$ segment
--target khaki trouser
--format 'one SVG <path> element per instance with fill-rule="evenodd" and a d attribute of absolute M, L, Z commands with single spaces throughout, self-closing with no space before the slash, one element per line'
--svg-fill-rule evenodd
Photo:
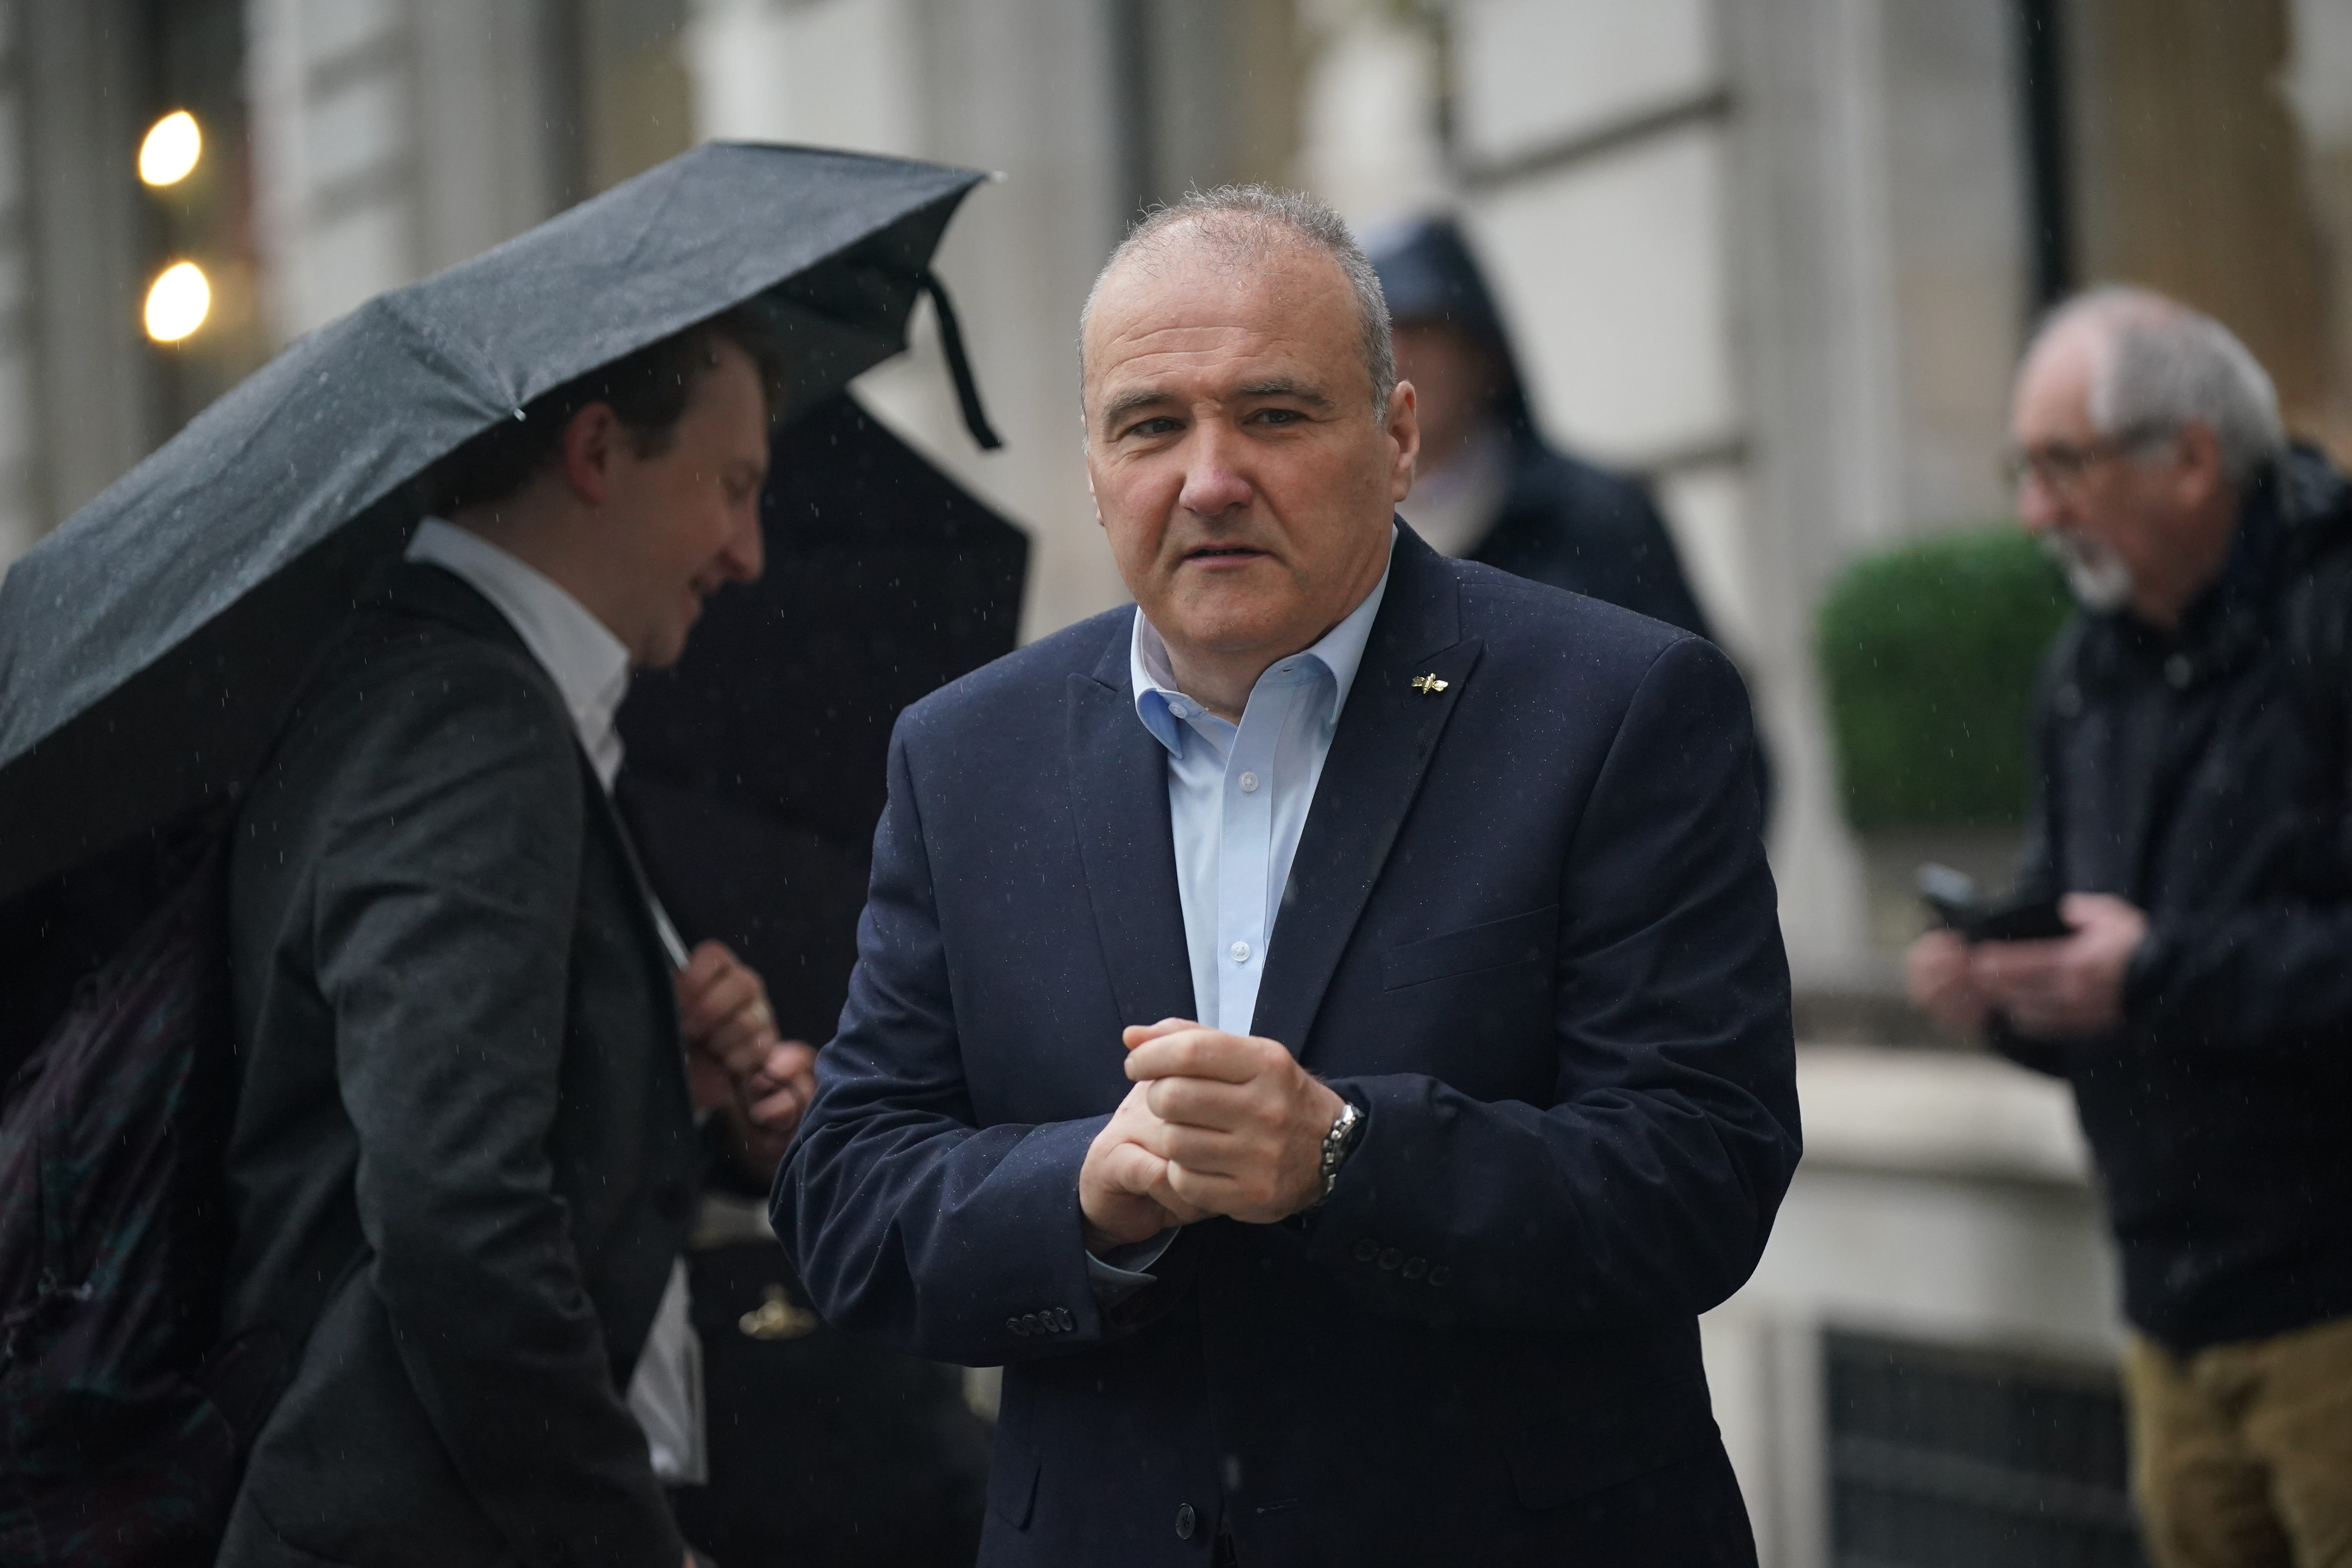
<path fill-rule="evenodd" d="M 2150 1557 L 2158 1568 L 2352 1568 L 2352 1318 L 2342 1318 L 2266 1340 L 2215 1346 L 2182 1358 L 2136 1334 L 2126 1351 L 2125 1379 L 2130 1413 L 2133 1489 Z"/>

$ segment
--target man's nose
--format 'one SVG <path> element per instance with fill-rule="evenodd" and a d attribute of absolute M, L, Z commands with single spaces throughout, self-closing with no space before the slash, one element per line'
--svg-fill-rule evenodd
<path fill-rule="evenodd" d="M 1183 484 L 1177 505 L 1197 516 L 1214 516 L 1246 506 L 1252 499 L 1252 487 L 1237 468 L 1236 436 L 1213 421 L 1202 421 L 1196 428 Z"/>
<path fill-rule="evenodd" d="M 2017 512 L 2021 524 L 2028 533 L 2037 537 L 2060 526 L 2066 521 L 2064 503 L 2050 484 L 2029 469 L 2019 480 L 2016 495 Z"/>
<path fill-rule="evenodd" d="M 764 539 L 756 501 L 745 510 L 748 515 L 740 517 L 723 558 L 731 580 L 748 583 L 758 579 L 764 568 Z"/>

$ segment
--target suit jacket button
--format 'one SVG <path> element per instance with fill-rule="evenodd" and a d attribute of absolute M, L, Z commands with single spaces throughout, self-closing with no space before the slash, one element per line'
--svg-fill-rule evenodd
<path fill-rule="evenodd" d="M 1367 1237 L 1359 1240 L 1355 1245 L 1352 1254 L 1356 1261 L 1368 1263 L 1373 1261 L 1380 1252 L 1380 1244 L 1373 1238 Z"/>
<path fill-rule="evenodd" d="M 1196 1513 L 1191 1503 L 1182 1503 L 1177 1510 L 1175 1520 L 1175 1532 L 1180 1540 L 1191 1540 L 1196 1526 Z"/>
<path fill-rule="evenodd" d="M 1404 1256 L 1400 1248 L 1391 1247 L 1382 1251 L 1378 1258 L 1379 1267 L 1384 1270 L 1395 1270 L 1402 1261 Z"/>
<path fill-rule="evenodd" d="M 1043 1331 L 1042 1321 L 1038 1314 L 1033 1312 L 1023 1315 L 1021 1321 L 1024 1333 L 1034 1334 Z"/>
<path fill-rule="evenodd" d="M 1018 1317 L 1008 1318 L 1006 1327 L 1014 1334 L 1025 1337 L 1031 1331 L 1024 1324 L 1022 1319 Z"/>
<path fill-rule="evenodd" d="M 1402 1267 L 1402 1278 L 1408 1280 L 1416 1280 L 1421 1279 L 1428 1269 L 1426 1258 L 1416 1257 L 1407 1260 Z"/>
<path fill-rule="evenodd" d="M 1056 1308 L 1054 1314 L 1056 1327 L 1060 1331 L 1073 1331 L 1076 1325 L 1067 1309 Z"/>
<path fill-rule="evenodd" d="M 1453 1270 L 1447 1266 L 1440 1265 L 1432 1268 L 1428 1275 L 1428 1282 L 1433 1287 L 1443 1287 L 1449 1283 L 1453 1277 Z"/>

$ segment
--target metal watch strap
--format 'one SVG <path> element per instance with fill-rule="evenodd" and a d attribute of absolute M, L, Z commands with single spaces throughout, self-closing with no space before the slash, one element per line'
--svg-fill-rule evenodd
<path fill-rule="evenodd" d="M 1343 1100 L 1342 1108 L 1322 1142 L 1320 1156 L 1321 1200 L 1328 1198 L 1334 1188 L 1339 1172 L 1351 1150 L 1363 1121 L 1362 1115 L 1353 1101 Z"/>

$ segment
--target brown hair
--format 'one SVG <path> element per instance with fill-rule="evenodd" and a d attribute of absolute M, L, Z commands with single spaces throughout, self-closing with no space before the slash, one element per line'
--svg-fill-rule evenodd
<path fill-rule="evenodd" d="M 716 343 L 730 342 L 752 357 L 771 412 L 781 403 L 782 364 L 775 339 L 753 307 L 742 304 L 583 374 L 534 398 L 516 414 L 471 438 L 431 466 L 421 481 L 425 510 L 445 518 L 461 510 L 507 499 L 519 491 L 555 458 L 565 427 L 579 409 L 604 403 L 631 434 L 640 456 L 655 456 L 669 446 L 697 382 L 717 364 Z"/>

